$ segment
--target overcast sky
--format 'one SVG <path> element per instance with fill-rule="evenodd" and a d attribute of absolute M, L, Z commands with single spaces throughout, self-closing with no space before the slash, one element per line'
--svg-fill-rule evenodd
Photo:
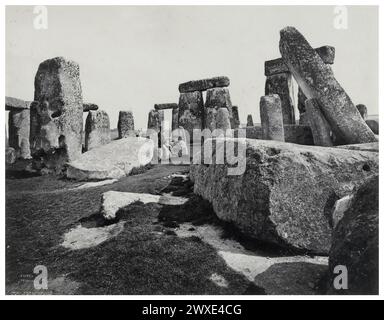
<path fill-rule="evenodd" d="M 376 7 L 348 7 L 348 29 L 335 29 L 334 6 L 263 6 L 160 6 L 156 7 L 150 6 L 90 6 L 48 6 L 48 29 L 36 30 L 33 25 L 33 6 L 8 6 L 6 10 L 6 95 L 28 100 L 33 100 L 34 79 L 39 63 L 52 57 L 63 56 L 79 63 L 84 102 L 94 102 L 109 113 L 112 128 L 116 127 L 119 110 L 132 110 L 135 116 L 136 128 L 146 128 L 148 112 L 155 103 L 178 102 L 178 84 L 190 80 L 222 75 L 227 75 L 231 79 L 230 91 L 232 103 L 239 106 L 240 120 L 245 123 L 247 114 L 252 114 L 255 122 L 259 120 L 259 99 L 264 93 L 264 61 L 279 57 L 279 30 L 288 25 L 296 27 L 307 39 L 312 46 L 330 45 L 336 47 L 336 57 L 333 69 L 337 79 L 350 96 L 355 104 L 362 103 L 367 105 L 369 114 L 378 114 L 378 12 Z"/>

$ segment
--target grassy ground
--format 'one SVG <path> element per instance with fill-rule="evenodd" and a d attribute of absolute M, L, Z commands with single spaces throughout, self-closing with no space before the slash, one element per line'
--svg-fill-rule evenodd
<path fill-rule="evenodd" d="M 69 191 L 65 189 L 77 186 L 77 182 L 69 181 L 51 176 L 23 178 L 19 175 L 8 175 L 6 182 L 6 282 L 8 294 L 34 293 L 32 284 L 33 270 L 36 265 L 45 265 L 48 269 L 49 283 L 59 283 L 56 289 L 49 293 L 70 294 L 245 294 L 254 293 L 253 286 L 245 277 L 229 268 L 213 248 L 196 237 L 179 238 L 169 229 L 158 223 L 158 216 L 162 209 L 159 204 L 135 205 L 130 206 L 129 212 L 123 215 L 126 222 L 124 229 L 119 235 L 95 247 L 73 251 L 61 247 L 63 236 L 70 229 L 98 214 L 99 210 L 101 194 L 109 190 L 156 194 L 170 183 L 170 174 L 187 170 L 186 166 L 156 166 L 141 174 L 126 177 L 114 184 L 89 189 Z M 228 282 L 228 287 L 219 287 L 208 279 L 213 273 L 221 274 Z"/>

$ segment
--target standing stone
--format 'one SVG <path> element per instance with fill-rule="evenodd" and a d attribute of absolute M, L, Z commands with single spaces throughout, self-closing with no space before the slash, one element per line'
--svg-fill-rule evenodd
<path fill-rule="evenodd" d="M 176 103 L 176 108 L 175 106 L 172 110 L 172 131 L 177 129 L 179 125 L 178 123 L 179 111 L 178 106 Z"/>
<path fill-rule="evenodd" d="M 134 129 L 134 119 L 132 111 L 119 111 L 118 126 L 117 124 L 118 129 L 118 133 L 119 139 L 124 138 L 130 136 L 135 136 Z"/>
<path fill-rule="evenodd" d="M 260 100 L 260 114 L 262 130 L 264 140 L 268 140 L 285 141 L 284 136 L 284 129 L 281 102 L 278 94 L 272 94 L 274 95 L 262 96 Z"/>
<path fill-rule="evenodd" d="M 5 154 L 6 164 L 11 164 L 15 163 L 16 159 L 17 158 L 15 149 L 11 147 L 6 147 Z"/>
<path fill-rule="evenodd" d="M 306 114 L 308 114 L 308 120 L 311 128 L 314 144 L 320 146 L 333 146 L 331 134 L 331 129 L 329 125 L 315 99 L 307 99 L 306 102 Z"/>
<path fill-rule="evenodd" d="M 232 106 L 232 113 L 231 124 L 231 128 L 235 129 L 239 128 L 240 124 L 238 109 L 238 107 L 236 106 Z"/>
<path fill-rule="evenodd" d="M 361 117 L 357 109 L 353 104 L 350 98 L 337 81 L 334 76 L 331 67 L 324 63 L 316 51 L 312 48 L 304 37 L 293 27 L 287 27 L 280 31 L 280 51 L 285 62 L 301 88 L 306 97 L 317 99 L 322 111 L 338 140 L 342 140 L 349 144 L 364 143 L 377 141 L 375 136 Z"/>
<path fill-rule="evenodd" d="M 204 91 L 212 88 L 221 87 L 226 87 L 230 85 L 230 81 L 228 77 L 222 76 L 218 77 L 217 77 L 206 79 L 190 81 L 179 85 L 179 92 L 182 93 L 198 91 Z"/>
<path fill-rule="evenodd" d="M 209 129 L 212 132 L 215 128 L 216 130 L 216 121 L 217 109 L 215 108 L 206 108 L 208 107 L 204 108 L 204 127 L 205 129 Z"/>
<path fill-rule="evenodd" d="M 162 127 L 162 123 L 164 119 L 164 111 L 160 110 L 150 110 L 150 111 L 148 115 L 148 123 L 147 128 L 155 131 L 160 132 Z"/>
<path fill-rule="evenodd" d="M 181 93 L 179 100 L 179 107 L 178 122 L 179 126 L 183 127 L 187 131 L 188 131 L 191 138 L 193 137 L 193 129 L 203 129 L 203 110 L 204 106 L 202 93 L 199 91 L 195 91 L 193 92 Z"/>
<path fill-rule="evenodd" d="M 367 124 L 374 134 L 378 135 L 379 133 L 379 122 L 376 120 L 366 120 L 366 124 Z"/>
<path fill-rule="evenodd" d="M 357 105 L 356 106 L 356 107 L 358 110 L 361 116 L 365 121 L 366 119 L 368 114 L 367 113 L 367 107 L 363 104 L 359 104 Z"/>
<path fill-rule="evenodd" d="M 224 131 L 228 130 L 226 129 L 231 129 L 231 124 L 228 109 L 224 107 L 217 109 L 216 120 L 216 129 L 220 129 Z"/>
<path fill-rule="evenodd" d="M 30 109 L 11 109 L 10 113 L 9 111 L 8 128 L 9 146 L 14 148 L 17 156 L 23 159 L 27 159 L 31 158 L 30 149 L 30 141 L 29 143 L 30 136 Z"/>
<path fill-rule="evenodd" d="M 59 148 L 65 150 L 67 161 L 72 161 L 80 156 L 82 149 L 83 111 L 82 91 L 81 87 L 79 65 L 75 62 L 67 60 L 62 57 L 58 57 L 44 61 L 40 64 L 35 78 L 35 87 L 34 102 L 31 106 L 31 148 L 33 153 L 38 153 L 41 149 L 46 153 Z"/>
<path fill-rule="evenodd" d="M 295 116 L 294 107 L 291 96 L 292 77 L 290 73 L 281 73 L 273 75 L 267 77 L 265 87 L 265 95 L 278 94 L 280 98 L 281 102 L 283 121 L 284 124 L 295 124 Z"/>
<path fill-rule="evenodd" d="M 251 114 L 250 113 L 247 117 L 247 127 L 253 127 L 254 125 L 253 119 Z"/>
<path fill-rule="evenodd" d="M 111 139 L 110 123 L 108 114 L 102 110 L 96 111 L 89 111 L 88 115 L 86 119 L 85 128 L 85 150 L 88 151 L 96 147 L 109 143 Z"/>
<path fill-rule="evenodd" d="M 227 108 L 229 112 L 230 118 L 232 118 L 232 105 L 230 96 L 229 91 L 227 88 L 214 88 L 207 90 L 205 105 L 205 108 L 209 107 L 218 109 L 222 107 L 226 107 Z"/>

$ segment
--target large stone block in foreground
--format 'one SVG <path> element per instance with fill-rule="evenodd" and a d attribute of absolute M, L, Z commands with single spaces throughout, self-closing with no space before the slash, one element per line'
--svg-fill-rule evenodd
<path fill-rule="evenodd" d="M 244 175 L 227 175 L 228 166 L 224 164 L 215 164 L 215 156 L 222 148 L 214 149 L 213 165 L 191 165 L 190 175 L 194 183 L 194 191 L 212 203 L 214 211 L 220 219 L 232 223 L 246 235 L 255 239 L 322 254 L 328 254 L 331 245 L 332 221 L 332 208 L 337 200 L 351 193 L 354 187 L 361 185 L 367 178 L 378 173 L 378 153 L 347 150 L 335 148 L 299 145 L 274 141 L 242 139 L 241 143 L 246 144 L 246 165 Z"/>
<path fill-rule="evenodd" d="M 68 164 L 67 171 L 67 177 L 72 179 L 81 180 L 101 180 L 113 178 L 120 178 L 130 173 L 132 169 L 148 164 L 152 160 L 153 150 L 154 146 L 152 140 L 139 137 L 127 137 L 110 142 L 110 143 L 91 150 L 82 154 L 77 160 Z"/>
<path fill-rule="evenodd" d="M 109 116 L 106 112 L 102 110 L 96 111 L 89 111 L 88 115 L 86 119 L 85 128 L 85 150 L 88 151 L 92 149 L 108 143 L 111 141 L 111 136 Z"/>
<path fill-rule="evenodd" d="M 310 45 L 300 32 L 293 27 L 287 27 L 280 31 L 280 51 L 284 61 L 295 78 L 307 99 L 313 98 L 317 100 L 325 117 L 330 125 L 333 132 L 339 140 L 349 144 L 358 143 L 376 142 L 375 136 L 364 121 L 348 95 L 334 77 L 331 67 L 324 62 L 319 55 Z"/>
<path fill-rule="evenodd" d="M 179 92 L 182 93 L 197 91 L 204 91 L 212 88 L 219 87 L 226 87 L 230 85 L 230 81 L 228 77 L 224 76 L 218 76 L 220 77 L 216 77 L 205 79 L 199 80 L 195 80 L 183 83 L 179 85 Z"/>
<path fill-rule="evenodd" d="M 61 57 L 58 57 L 44 61 L 40 64 L 35 77 L 35 87 L 34 102 L 31 106 L 31 148 L 33 153 L 46 152 L 61 148 L 65 148 L 68 161 L 73 161 L 81 155 L 82 145 L 83 117 L 83 104 L 79 65 L 75 62 L 67 60 Z"/>

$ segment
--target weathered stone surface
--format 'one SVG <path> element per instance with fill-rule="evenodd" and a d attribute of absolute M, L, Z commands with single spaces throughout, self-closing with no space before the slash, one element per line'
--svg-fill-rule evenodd
<path fill-rule="evenodd" d="M 363 104 L 359 104 L 357 105 L 356 106 L 356 107 L 358 110 L 361 116 L 364 120 L 366 119 L 368 114 L 367 109 L 367 107 Z"/>
<path fill-rule="evenodd" d="M 132 111 L 119 111 L 119 115 L 117 127 L 118 129 L 118 133 L 119 139 L 130 136 L 135 136 L 134 125 L 134 119 Z"/>
<path fill-rule="evenodd" d="M 177 108 L 173 108 L 172 111 L 172 130 L 174 130 L 178 128 L 179 124 L 178 125 L 179 111 L 178 106 L 177 104 Z"/>
<path fill-rule="evenodd" d="M 91 103 L 83 103 L 83 112 L 87 112 L 93 110 L 91 111 L 95 111 L 99 109 L 98 105 Z"/>
<path fill-rule="evenodd" d="M 340 148 L 352 150 L 366 151 L 375 152 L 379 152 L 379 143 L 377 142 L 371 142 L 373 143 L 357 144 L 345 145 L 337 146 L 337 148 Z"/>
<path fill-rule="evenodd" d="M 155 110 L 159 110 L 172 109 L 176 109 L 178 108 L 178 104 L 176 103 L 166 103 L 162 104 L 155 104 L 154 107 Z"/>
<path fill-rule="evenodd" d="M 231 119 L 232 117 L 232 104 L 229 92 L 230 91 L 226 88 L 215 88 L 207 90 L 205 105 L 205 108 L 214 108 L 218 109 L 224 107 L 228 108 L 229 113 Z"/>
<path fill-rule="evenodd" d="M 7 97 L 6 95 L 5 100 L 5 110 L 8 111 L 14 110 L 17 109 L 17 110 L 28 109 L 30 108 L 31 102 L 29 101 L 25 101 L 17 98 L 11 97 Z"/>
<path fill-rule="evenodd" d="M 17 158 L 15 149 L 11 147 L 7 147 L 5 151 L 5 154 L 6 164 L 11 164 L 15 163 L 16 159 Z"/>
<path fill-rule="evenodd" d="M 112 141 L 110 143 L 91 150 L 82 154 L 77 160 L 68 164 L 67 171 L 67 177 L 72 179 L 81 180 L 92 180 L 117 179 L 129 174 L 133 168 L 136 168 L 148 164 L 152 159 L 154 146 L 152 140 L 139 137 L 128 137 Z"/>
<path fill-rule="evenodd" d="M 365 120 L 366 124 L 367 124 L 374 134 L 378 135 L 379 133 L 379 122 L 376 120 Z"/>
<path fill-rule="evenodd" d="M 30 141 L 29 143 L 30 135 L 30 109 L 18 109 L 14 108 L 9 112 L 8 127 L 8 145 L 13 148 L 14 148 L 17 156 L 23 159 L 27 159 L 31 158 L 30 147 Z"/>
<path fill-rule="evenodd" d="M 193 135 L 193 129 L 203 129 L 203 110 L 204 106 L 202 93 L 199 91 L 192 92 L 182 93 L 181 92 L 179 100 L 179 117 L 178 121 L 179 125 L 189 132 L 190 137 L 194 136 Z"/>
<path fill-rule="evenodd" d="M 89 111 L 85 124 L 85 150 L 88 151 L 92 149 L 108 143 L 111 141 L 111 136 L 109 116 L 106 112 L 102 110 L 96 111 Z"/>
<path fill-rule="evenodd" d="M 232 110 L 231 127 L 232 129 L 236 129 L 239 128 L 240 124 L 239 114 L 238 111 L 238 107 L 236 106 L 232 106 Z"/>
<path fill-rule="evenodd" d="M 314 144 L 320 146 L 333 146 L 333 143 L 331 135 L 331 129 L 320 108 L 316 100 L 314 99 L 309 99 L 305 101 L 306 107 L 306 114 L 308 114 L 308 118 L 312 133 L 313 137 Z"/>
<path fill-rule="evenodd" d="M 304 94 L 301 88 L 299 86 L 298 91 L 298 102 L 297 104 L 300 116 L 299 119 L 300 119 L 299 121 L 304 121 L 303 123 L 300 122 L 300 124 L 307 124 L 305 122 L 302 118 L 306 110 L 305 106 L 305 102 L 307 99 L 307 98 Z"/>
<path fill-rule="evenodd" d="M 304 146 L 274 141 L 239 139 L 240 143 L 246 143 L 246 167 L 243 175 L 228 175 L 227 168 L 233 166 L 215 163 L 216 154 L 223 151 L 224 144 L 220 144 L 213 150 L 213 164 L 191 165 L 190 175 L 194 185 L 194 192 L 211 202 L 215 212 L 220 219 L 234 224 L 245 234 L 253 238 L 295 248 L 324 254 L 328 253 L 331 243 L 332 222 L 331 211 L 335 201 L 351 193 L 354 187 L 360 185 L 369 177 L 378 173 L 378 154 L 373 152 L 365 152 L 313 146 Z M 371 169 L 366 171 L 367 166 Z"/>
<path fill-rule="evenodd" d="M 230 85 L 230 81 L 228 77 L 224 76 L 219 76 L 221 77 L 216 77 L 205 79 L 199 80 L 195 80 L 183 83 L 179 85 L 179 92 L 182 93 L 198 91 L 204 91 L 212 88 L 219 87 L 226 87 Z"/>
<path fill-rule="evenodd" d="M 263 140 L 269 140 L 284 141 L 284 132 L 281 102 L 278 94 L 272 94 L 274 95 L 262 96 L 260 100 L 260 116 L 263 135 Z"/>
<path fill-rule="evenodd" d="M 311 129 L 309 126 L 297 125 L 284 125 L 284 134 L 285 142 L 294 143 L 304 145 L 314 145 L 313 140 Z M 256 139 L 263 140 L 262 130 L 262 126 L 255 126 L 251 127 L 246 127 L 246 138 L 252 139 Z"/>
<path fill-rule="evenodd" d="M 44 61 L 40 64 L 35 78 L 35 94 L 34 99 L 36 102 L 31 105 L 31 147 L 32 153 L 47 152 L 59 148 L 64 149 L 67 155 L 67 161 L 73 161 L 81 155 L 82 145 L 83 115 L 83 106 L 81 85 L 80 80 L 79 67 L 77 63 L 72 61 L 67 60 L 61 57 L 58 57 Z"/>
<path fill-rule="evenodd" d="M 265 61 L 265 76 L 270 76 L 276 74 L 290 72 L 288 66 L 287 66 L 282 58 L 277 58 L 279 59 L 268 60 L 270 61 Z M 322 60 L 327 64 L 333 64 L 335 56 L 335 48 L 330 46 L 325 46 L 317 48 L 315 50 L 319 55 Z"/>
<path fill-rule="evenodd" d="M 164 120 L 164 111 L 160 110 L 151 110 L 148 115 L 148 123 L 147 128 L 153 130 L 160 132 L 161 131 L 162 123 Z"/>
<path fill-rule="evenodd" d="M 253 119 L 251 114 L 250 113 L 247 117 L 247 127 L 253 127 L 254 125 Z"/>
<path fill-rule="evenodd" d="M 204 108 L 204 128 L 209 130 L 212 131 L 215 129 L 216 129 L 216 121 L 217 109 L 215 108 L 206 108 L 208 107 Z"/>
<path fill-rule="evenodd" d="M 216 120 L 216 129 L 220 129 L 224 131 L 230 129 L 231 129 L 231 123 L 230 121 L 228 109 L 224 107 L 217 109 Z"/>
<path fill-rule="evenodd" d="M 291 97 L 291 90 L 292 84 L 291 86 L 292 76 L 288 71 L 287 73 L 282 73 L 270 76 L 267 77 L 265 87 L 265 95 L 278 94 L 280 98 L 283 118 L 283 124 L 295 124 L 295 117 L 294 106 Z"/>
<path fill-rule="evenodd" d="M 331 67 L 325 63 L 302 35 L 293 27 L 287 27 L 280 31 L 280 51 L 284 60 L 306 97 L 317 99 L 323 113 L 337 138 L 351 144 L 358 143 L 374 142 L 376 139 L 373 133 L 366 124 L 349 97 L 334 77 Z"/>
<path fill-rule="evenodd" d="M 337 225 L 333 233 L 332 242 L 329 259 L 330 287 L 329 293 L 334 294 L 378 294 L 378 278 L 379 262 L 378 251 L 379 199 L 379 181 L 378 176 L 374 176 L 358 189 L 354 195 L 349 208 L 344 214 L 342 218 Z M 339 265 L 346 266 L 348 273 L 348 288 L 344 290 L 336 290 L 333 285 L 334 276 L 334 268 Z"/>

